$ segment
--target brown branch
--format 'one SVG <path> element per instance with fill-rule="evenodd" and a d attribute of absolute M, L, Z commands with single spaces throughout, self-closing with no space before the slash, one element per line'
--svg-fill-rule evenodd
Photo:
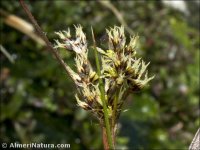
<path fill-rule="evenodd" d="M 57 60 L 63 67 L 67 73 L 68 74 L 70 75 L 70 69 L 68 65 L 66 64 L 58 53 L 56 49 L 52 46 L 51 42 L 49 41 L 47 37 L 42 30 L 35 19 L 34 18 L 32 14 L 25 3 L 24 4 L 24 0 L 20 0 L 20 3 L 25 12 L 32 23 L 35 29 L 38 33 L 40 37 L 44 40 L 47 46 L 49 51 L 54 55 Z"/>

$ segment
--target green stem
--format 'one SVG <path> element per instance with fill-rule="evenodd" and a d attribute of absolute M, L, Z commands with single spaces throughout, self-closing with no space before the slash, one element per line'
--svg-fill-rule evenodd
<path fill-rule="evenodd" d="M 114 106 L 113 111 L 112 124 L 114 126 L 116 118 L 117 105 L 118 101 L 118 93 L 117 91 L 114 97 Z"/>
<path fill-rule="evenodd" d="M 93 30 L 92 29 L 92 33 L 94 44 L 94 48 L 95 58 L 97 70 L 97 73 L 99 77 L 99 86 L 101 94 L 101 98 L 103 106 L 104 117 L 106 130 L 107 137 L 109 145 L 109 148 L 112 149 L 113 149 L 113 145 L 111 133 L 109 119 L 107 108 L 105 94 L 104 86 L 103 81 L 100 77 L 101 75 L 100 63 L 96 47 L 96 43 L 95 42 Z"/>
<path fill-rule="evenodd" d="M 117 111 L 117 106 L 119 94 L 119 89 L 117 89 L 114 97 L 114 104 L 112 116 L 112 136 L 114 146 L 115 144 L 115 126 L 117 118 L 116 119 L 117 115 L 116 117 Z"/>

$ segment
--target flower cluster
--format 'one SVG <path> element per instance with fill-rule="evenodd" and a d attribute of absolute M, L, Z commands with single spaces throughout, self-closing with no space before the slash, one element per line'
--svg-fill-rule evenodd
<path fill-rule="evenodd" d="M 68 50 L 74 51 L 76 54 L 75 62 L 77 71 L 76 72 L 69 68 L 70 75 L 75 82 L 78 91 L 76 95 L 75 95 L 78 105 L 83 108 L 83 109 L 92 111 L 98 118 L 102 117 L 103 112 L 102 111 L 102 103 L 100 97 L 100 93 L 98 85 L 98 81 L 99 77 L 95 71 L 93 69 L 88 59 L 88 51 L 86 37 L 82 30 L 82 28 L 79 24 L 79 26 L 75 26 L 76 34 L 75 40 L 71 37 L 70 30 L 61 32 L 56 32 L 56 33 L 60 38 L 61 42 L 60 43 L 57 39 L 55 48 L 64 48 Z"/>
<path fill-rule="evenodd" d="M 102 119 L 103 115 L 103 109 L 98 82 L 99 78 L 103 79 L 107 108 L 109 113 L 109 117 L 112 118 L 113 112 L 117 119 L 120 113 L 122 105 L 130 91 L 137 91 L 142 89 L 148 82 L 155 77 L 148 77 L 147 67 L 150 63 L 146 64 L 141 58 L 136 58 L 136 47 L 138 36 L 130 37 L 130 41 L 128 44 L 126 41 L 126 37 L 124 31 L 124 27 L 118 27 L 116 26 L 107 31 L 108 39 L 108 50 L 104 50 L 98 47 L 96 47 L 97 50 L 101 55 L 102 68 L 100 78 L 93 69 L 88 59 L 88 49 L 87 44 L 86 37 L 82 30 L 82 26 L 75 26 L 76 34 L 75 39 L 71 38 L 70 30 L 61 32 L 55 32 L 59 37 L 61 41 L 56 40 L 56 48 L 64 48 L 68 50 L 74 51 L 76 55 L 75 61 L 77 70 L 76 72 L 70 69 L 70 75 L 75 82 L 78 90 L 76 97 L 78 105 L 86 110 L 92 111 L 97 117 L 97 118 Z"/>
<path fill-rule="evenodd" d="M 124 32 L 124 27 L 120 27 L 114 26 L 116 27 L 109 29 L 111 30 L 107 30 L 108 38 L 108 47 L 109 49 L 105 51 L 100 48 L 97 48 L 98 52 L 102 54 L 102 76 L 105 80 L 105 90 L 108 103 L 109 106 L 113 106 L 112 107 L 115 112 L 116 110 L 116 116 L 119 116 L 121 109 L 121 107 L 127 96 L 130 91 L 137 91 L 142 89 L 148 82 L 154 78 L 155 77 L 148 77 L 148 73 L 146 69 L 149 64 L 150 63 L 146 64 L 145 63 L 141 58 L 137 58 L 136 55 L 136 46 L 138 38 L 138 36 L 136 36 L 130 37 L 130 41 L 127 45 L 126 42 L 126 38 Z M 117 95 L 118 99 L 117 97 L 117 102 L 114 101 L 116 101 L 114 97 Z M 117 107 L 115 111 L 114 104 L 117 103 L 116 105 Z"/>

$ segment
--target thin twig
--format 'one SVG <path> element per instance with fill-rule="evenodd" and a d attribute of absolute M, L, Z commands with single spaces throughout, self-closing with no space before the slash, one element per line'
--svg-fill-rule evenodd
<path fill-rule="evenodd" d="M 68 74 L 70 75 L 70 69 L 68 65 L 66 64 L 58 53 L 56 49 L 53 47 L 51 43 L 46 36 L 40 27 L 37 22 L 34 18 L 32 14 L 25 3 L 24 4 L 24 0 L 20 0 L 20 3 L 26 13 L 28 17 L 32 23 L 35 29 L 38 33 L 40 37 L 44 40 L 47 46 L 49 51 L 54 55 L 57 60 L 63 67 L 67 73 Z"/>
<path fill-rule="evenodd" d="M 100 1 L 102 0 L 98 1 L 100 4 L 106 7 L 112 11 L 118 20 L 125 28 L 128 33 L 129 31 L 129 34 L 133 35 L 134 33 L 134 32 L 127 24 L 123 17 L 123 16 L 117 8 L 109 1 Z"/>
<path fill-rule="evenodd" d="M 14 63 L 15 61 L 13 57 L 11 55 L 1 44 L 0 46 L 0 50 L 8 59 L 11 63 Z"/>

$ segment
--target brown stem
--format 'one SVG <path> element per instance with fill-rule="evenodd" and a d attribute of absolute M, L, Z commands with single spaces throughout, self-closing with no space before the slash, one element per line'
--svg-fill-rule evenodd
<path fill-rule="evenodd" d="M 109 150 L 109 145 L 106 133 L 106 129 L 103 125 L 102 128 L 102 138 L 103 142 L 104 150 Z"/>
<path fill-rule="evenodd" d="M 69 69 L 70 69 L 69 67 L 63 60 L 60 56 L 55 48 L 54 49 L 51 43 L 48 39 L 47 37 L 42 30 L 35 19 L 34 18 L 32 14 L 25 3 L 24 2 L 23 0 L 19 0 L 22 7 L 26 13 L 28 17 L 32 23 L 35 29 L 39 35 L 45 42 L 47 46 L 49 51 L 54 55 L 57 60 L 63 67 L 67 73 L 68 74 L 70 74 L 69 71 L 70 73 Z"/>
<path fill-rule="evenodd" d="M 111 131 L 112 129 L 112 136 L 113 146 L 115 149 L 116 139 L 116 133 L 115 130 L 116 132 L 115 128 L 116 130 L 115 125 L 113 125 Z"/>

